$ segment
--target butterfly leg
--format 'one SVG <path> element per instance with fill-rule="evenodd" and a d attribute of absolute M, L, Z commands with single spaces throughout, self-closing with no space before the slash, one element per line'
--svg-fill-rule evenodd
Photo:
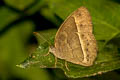
<path fill-rule="evenodd" d="M 48 53 L 43 56 L 47 56 L 51 53 L 49 52 L 54 53 L 55 53 L 55 49 L 52 45 L 51 47 L 50 45 Z"/>
<path fill-rule="evenodd" d="M 43 56 L 48 56 L 50 54 L 51 50 L 50 46 L 49 49 L 48 53 Z"/>
<path fill-rule="evenodd" d="M 55 57 L 55 69 L 57 65 L 57 57 Z"/>
<path fill-rule="evenodd" d="M 54 66 L 56 69 L 57 61 L 57 57 L 55 57 L 55 66 Z M 47 56 L 51 53 L 49 51 L 48 53 L 43 56 Z"/>
<path fill-rule="evenodd" d="M 51 53 L 49 52 L 46 54 L 42 56 L 47 56 Z"/>
<path fill-rule="evenodd" d="M 65 61 L 65 66 L 68 71 L 70 71 L 67 64 L 67 61 Z"/>

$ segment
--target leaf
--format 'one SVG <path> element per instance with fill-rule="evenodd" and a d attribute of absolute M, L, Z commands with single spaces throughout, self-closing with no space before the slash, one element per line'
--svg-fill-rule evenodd
<path fill-rule="evenodd" d="M 52 10 L 51 12 L 51 8 L 47 7 L 44 7 L 40 10 L 40 14 L 44 16 L 46 18 L 52 22 L 56 25 L 59 26 L 61 24 L 61 20 L 57 15 L 56 16 Z"/>
<path fill-rule="evenodd" d="M 35 0 L 4 0 L 6 4 L 10 5 L 11 6 L 20 10 L 23 10 L 35 2 Z"/>
<path fill-rule="evenodd" d="M 28 43 L 28 40 L 31 35 L 33 31 L 35 26 L 33 22 L 31 21 L 26 21 L 22 22 L 17 23 L 19 24 L 14 25 L 6 32 L 1 36 L 0 37 L 0 57 L 1 55 L 0 62 L 0 74 L 1 78 L 0 79 L 3 80 L 4 77 L 4 80 L 9 80 L 11 76 L 12 77 L 19 77 L 16 79 L 21 78 L 21 79 L 34 80 L 40 80 L 38 79 L 45 80 L 51 80 L 49 74 L 46 70 L 42 69 L 31 68 L 26 70 L 22 69 L 19 68 L 15 66 L 15 65 L 23 59 L 26 58 L 27 54 L 26 55 L 28 46 L 24 44 Z M 7 74 L 9 70 L 10 74 Z"/>
<path fill-rule="evenodd" d="M 98 56 L 97 60 L 96 60 L 94 65 L 90 67 L 84 67 L 79 65 L 71 64 L 73 63 L 68 63 L 68 68 L 69 66 L 70 71 L 67 71 L 64 65 L 64 60 L 60 60 L 60 58 L 57 62 L 57 68 L 62 68 L 65 72 L 65 74 L 69 77 L 77 78 L 80 77 L 84 77 L 96 75 L 105 72 L 120 68 L 119 66 L 120 60 L 119 54 L 115 54 L 119 52 L 117 52 L 117 47 L 113 46 L 115 45 L 110 44 L 106 46 L 109 46 L 107 47 L 102 51 L 98 54 Z M 39 45 L 39 46 L 35 52 L 28 58 L 22 63 L 19 65 L 17 66 L 24 68 L 31 66 L 39 66 L 41 68 L 54 68 L 55 66 L 55 60 L 53 55 L 51 54 L 47 55 L 49 56 L 43 56 L 46 55 L 48 52 L 48 48 L 49 44 L 46 42 L 43 44 Z M 100 43 L 100 45 L 103 45 L 103 43 Z"/>
<path fill-rule="evenodd" d="M 11 10 L 6 7 L 0 7 L 0 31 L 1 31 L 7 27 L 5 26 L 9 26 L 7 25 L 19 18 L 19 14 Z"/>
<path fill-rule="evenodd" d="M 25 12 L 28 13 L 30 15 L 35 13 L 36 12 L 40 10 L 40 8 L 44 7 L 45 5 L 45 1 L 43 0 L 38 0 L 36 1 L 35 1 L 34 5 L 33 5 Z"/>
<path fill-rule="evenodd" d="M 119 28 L 120 30 L 120 24 L 118 24 L 118 21 L 120 21 L 120 18 L 118 17 L 120 13 L 119 6 L 119 4 L 113 2 L 108 0 L 91 0 L 93 1 L 89 0 L 83 0 L 85 1 L 80 0 L 82 1 L 76 0 L 72 1 L 64 0 L 52 0 L 49 4 L 52 10 L 55 13 L 63 19 L 64 19 L 72 12 L 76 9 L 80 7 L 80 6 L 84 6 L 87 7 L 90 12 L 91 16 L 92 16 L 92 20 L 94 25 L 94 32 L 97 40 L 108 40 L 112 38 L 114 36 L 120 33 Z M 54 4 L 56 5 L 53 5 Z M 74 4 L 76 5 L 73 5 Z M 101 6 L 102 5 L 104 6 Z"/>
<path fill-rule="evenodd" d="M 115 42 L 118 43 L 120 42 L 115 40 L 115 39 L 120 33 L 119 28 L 120 30 L 120 23 L 119 25 L 120 17 L 120 11 L 119 7 L 120 5 L 114 2 L 107 0 L 70 0 L 72 1 L 64 0 L 53 0 L 49 1 L 49 6 L 53 12 L 54 13 L 64 20 L 70 13 L 81 6 L 83 6 L 87 7 L 91 14 L 93 23 L 94 29 L 95 38 L 97 39 L 98 47 L 99 52 L 98 53 L 97 58 L 93 66 L 87 67 L 86 67 L 79 65 L 73 64 L 68 62 L 68 67 L 70 70 L 69 72 L 65 67 L 65 61 L 60 59 L 57 60 L 57 68 L 61 68 L 68 77 L 76 78 L 83 77 L 87 77 L 92 76 L 117 69 L 119 69 L 120 67 L 120 55 L 118 51 L 118 47 L 115 43 Z M 33 54 L 29 57 L 22 63 L 17 66 L 24 68 L 28 67 L 35 66 L 42 68 L 55 68 L 55 57 L 51 54 L 47 55 L 49 56 L 43 56 L 46 55 L 48 52 L 50 44 L 55 45 L 53 44 L 54 40 L 53 35 L 49 35 L 49 37 L 48 38 L 44 40 L 39 37 L 37 37 L 39 42 L 41 43 Z M 44 32 L 44 31 L 42 32 L 48 34 L 53 31 L 49 30 L 48 32 Z M 42 37 L 46 37 L 45 36 L 44 34 Z M 41 35 L 41 34 L 42 33 L 38 34 Z M 48 42 L 49 41 L 51 42 Z"/>
<path fill-rule="evenodd" d="M 23 68 L 30 66 L 28 65 L 32 65 L 30 64 L 29 63 L 29 62 L 33 64 L 35 63 L 39 63 L 40 61 L 39 62 L 38 58 L 43 58 L 42 61 L 46 61 L 46 58 L 45 60 L 44 55 L 48 53 L 48 49 L 49 45 L 52 45 L 53 43 L 54 38 L 56 31 L 56 29 L 52 29 L 48 30 L 42 31 L 38 33 L 39 32 L 34 32 L 35 36 L 36 36 L 39 43 L 39 45 L 37 49 L 30 57 L 25 60 L 25 64 L 23 61 L 24 66 L 20 64 L 21 65 L 16 65 Z M 50 61 L 50 63 L 52 59 L 50 58 L 51 59 Z M 42 54 L 37 54 L 40 53 Z M 42 64 L 41 62 L 40 64 Z"/>

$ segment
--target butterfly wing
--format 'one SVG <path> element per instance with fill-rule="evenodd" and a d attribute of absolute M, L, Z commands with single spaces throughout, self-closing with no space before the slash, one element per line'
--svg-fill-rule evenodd
<path fill-rule="evenodd" d="M 91 19 L 90 15 L 88 11 L 85 7 L 82 7 L 78 9 L 71 14 L 64 22 L 60 27 L 56 35 L 55 40 L 55 52 L 53 54 L 57 57 L 73 63 L 78 64 L 85 66 L 89 66 L 92 65 L 94 60 L 95 60 L 97 52 L 96 47 L 96 41 L 93 34 L 92 33 L 92 28 Z"/>

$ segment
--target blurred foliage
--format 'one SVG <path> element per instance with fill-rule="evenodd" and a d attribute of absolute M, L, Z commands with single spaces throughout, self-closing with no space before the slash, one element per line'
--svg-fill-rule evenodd
<path fill-rule="evenodd" d="M 4 6 L 1 6 L 0 9 L 0 31 L 1 31 L 6 27 L 12 22 L 18 19 L 19 17 L 19 13 L 15 13 L 17 12 L 11 10 L 8 8 Z"/>
<path fill-rule="evenodd" d="M 61 68 L 65 71 L 66 71 L 67 76 L 72 77 L 74 77 L 68 79 L 70 80 L 102 80 L 106 79 L 113 80 L 120 80 L 119 74 L 120 76 L 120 74 L 119 70 L 113 71 L 111 70 L 119 69 L 120 59 L 119 53 L 120 53 L 119 41 L 120 39 L 119 31 L 120 27 L 119 20 L 120 22 L 120 1 L 118 0 L 0 0 L 0 80 L 67 80 L 68 78 L 64 75 L 64 72 L 60 69 L 40 69 L 43 68 L 50 67 L 48 68 L 54 67 L 54 57 L 51 53 L 49 56 L 43 57 L 43 55 L 47 53 L 49 45 L 54 44 L 54 37 L 57 30 L 57 29 L 66 17 L 73 11 L 81 6 L 86 6 L 90 12 L 91 14 L 94 27 L 94 32 L 95 36 L 98 41 L 99 49 L 100 51 L 96 63 L 101 63 L 96 66 L 96 65 L 91 68 L 87 68 L 76 65 L 69 63 L 69 68 L 72 70 L 69 72 L 67 72 L 64 67 L 64 60 L 58 60 L 57 68 Z M 92 77 L 84 78 L 79 78 L 73 79 L 75 77 L 83 77 L 86 75 L 91 75 L 95 73 L 102 70 L 106 72 L 107 71 L 111 71 L 113 72 L 108 72 L 103 74 Z M 22 67 L 37 66 L 34 68 L 30 67 L 32 68 L 23 69 L 16 67 L 16 63 L 17 64 L 23 60 L 32 53 L 33 53 L 30 57 L 25 60 L 21 66 Z M 33 32 L 40 32 L 36 34 L 36 36 L 39 44 L 36 43 L 36 40 L 34 36 L 33 37 Z M 37 44 L 38 45 L 39 45 L 37 49 L 36 51 Z M 55 29 L 50 29 L 53 28 Z M 60 65 L 62 64 L 63 66 Z"/>
<path fill-rule="evenodd" d="M 18 9 L 19 10 L 23 10 L 27 8 L 35 2 L 35 0 L 25 0 L 27 1 L 21 0 L 4 0 L 7 5 L 8 3 L 8 5 L 13 7 L 14 8 Z"/>

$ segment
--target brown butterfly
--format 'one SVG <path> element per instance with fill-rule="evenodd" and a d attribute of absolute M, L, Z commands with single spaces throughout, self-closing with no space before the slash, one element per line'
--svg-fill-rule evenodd
<path fill-rule="evenodd" d="M 85 66 L 89 66 L 93 65 L 94 60 L 96 59 L 97 53 L 97 47 L 95 38 L 92 32 L 93 32 L 92 23 L 91 17 L 89 12 L 87 8 L 83 7 L 81 7 L 76 10 L 69 16 L 67 18 L 60 27 L 57 32 L 55 38 L 54 47 L 52 46 L 50 46 L 49 52 L 53 53 L 54 56 L 60 59 L 62 59 L 69 62 L 80 65 Z"/>

